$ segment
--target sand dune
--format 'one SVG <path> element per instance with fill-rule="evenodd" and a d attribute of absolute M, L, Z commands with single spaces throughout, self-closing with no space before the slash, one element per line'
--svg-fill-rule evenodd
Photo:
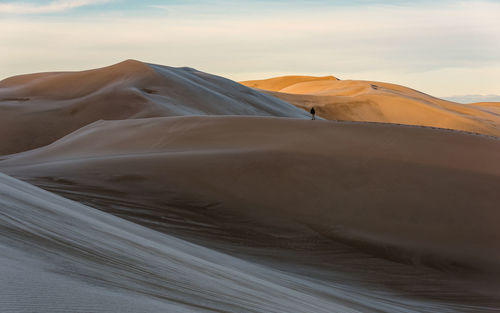
<path fill-rule="evenodd" d="M 271 91 L 279 91 L 293 85 L 307 82 L 317 84 L 315 83 L 320 83 L 333 81 L 337 81 L 338 78 L 331 76 L 318 77 L 310 76 L 288 76 L 284 77 L 279 77 L 261 80 L 257 80 L 245 81 L 241 83 L 252 88 L 261 89 Z"/>
<path fill-rule="evenodd" d="M 361 309 L 375 311 L 406 307 L 408 312 L 419 312 L 411 301 L 381 294 L 371 295 L 360 286 L 352 290 L 341 284 L 329 283 L 286 273 L 272 268 L 236 258 L 163 234 L 55 195 L 0 173 L 0 205 L 3 217 L 0 221 L 1 266 L 0 303 L 3 312 L 219 312 L 357 312 Z M 438 305 L 428 303 L 428 309 Z"/>
<path fill-rule="evenodd" d="M 374 124 L 316 122 L 282 118 L 221 117 L 185 117 L 96 122 L 46 147 L 11 156 L 0 163 L 0 171 L 25 179 L 54 178 L 74 185 L 89 187 L 109 193 L 119 192 L 127 197 L 163 203 L 166 207 L 190 205 L 209 212 L 217 218 L 235 215 L 264 224 L 278 236 L 290 232 L 297 234 L 307 228 L 327 236 L 383 247 L 389 247 L 423 258 L 448 260 L 481 268 L 500 268 L 499 235 L 497 228 L 500 175 L 500 146 L 497 140 L 483 136 L 423 128 Z"/>
<path fill-rule="evenodd" d="M 333 77 L 286 76 L 263 80 L 246 81 L 241 83 L 250 87 L 267 91 L 269 94 L 284 100 L 308 111 L 313 105 L 319 116 L 332 120 L 344 120 L 381 122 L 438 127 L 500 136 L 500 117 L 498 113 L 476 104 L 462 104 L 439 99 L 409 88 L 398 85 L 373 81 L 339 80 Z"/>
<path fill-rule="evenodd" d="M 472 103 L 471 105 L 478 107 L 479 110 L 485 111 L 490 113 L 494 115 L 500 116 L 500 102 L 480 102 L 476 103 Z"/>
<path fill-rule="evenodd" d="M 174 68 L 129 60 L 109 67 L 82 72 L 46 73 L 16 76 L 0 82 L 0 173 L 0 187 L 0 277 L 0 307 L 15 312 L 117 312 L 393 312 L 496 312 L 500 306 L 500 233 L 497 229 L 500 177 L 499 103 L 478 103 L 463 105 L 438 99 L 400 85 L 365 81 L 341 81 L 334 77 L 284 77 L 241 84 L 189 68 Z M 348 121 L 310 121 L 306 110 L 313 105 L 322 118 Z"/>
<path fill-rule="evenodd" d="M 143 63 L 132 59 L 118 64 L 104 68 L 79 72 L 63 72 L 31 74 L 12 77 L 0 82 L 0 155 L 14 153 L 31 149 L 48 144 L 81 127 L 100 119 L 108 120 L 183 115 L 248 115 L 306 117 L 305 113 L 289 104 L 221 77 L 208 74 L 189 68 L 175 68 Z"/>

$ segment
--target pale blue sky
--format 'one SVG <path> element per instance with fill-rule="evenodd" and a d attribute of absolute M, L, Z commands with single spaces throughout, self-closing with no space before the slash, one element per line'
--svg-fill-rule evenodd
<path fill-rule="evenodd" d="M 77 70 L 105 66 L 130 58 L 173 66 L 188 66 L 237 80 L 264 78 L 286 74 L 334 75 L 344 79 L 367 79 L 399 83 L 438 96 L 448 96 L 468 94 L 500 94 L 500 1 L 407 1 L 403 0 L 385 1 L 373 0 L 339 1 L 314 0 L 302 1 L 252 1 L 206 0 L 166 1 L 98 0 L 20 1 L 0 0 L 0 79 L 22 73 L 59 70 Z"/>

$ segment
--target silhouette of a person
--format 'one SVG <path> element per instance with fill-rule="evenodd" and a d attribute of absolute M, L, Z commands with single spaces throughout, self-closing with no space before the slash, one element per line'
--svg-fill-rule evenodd
<path fill-rule="evenodd" d="M 312 116 L 312 120 L 315 120 L 315 110 L 313 106 L 310 111 L 310 112 Z"/>

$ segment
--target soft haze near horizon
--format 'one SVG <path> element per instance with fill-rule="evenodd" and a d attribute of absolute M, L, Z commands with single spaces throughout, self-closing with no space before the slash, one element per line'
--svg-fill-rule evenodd
<path fill-rule="evenodd" d="M 54 70 L 81 70 L 109 65 L 129 58 L 172 66 L 187 66 L 236 80 L 258 79 L 291 74 L 318 75 L 334 75 L 342 79 L 360 79 L 386 81 L 404 85 L 441 97 L 463 95 L 499 95 L 500 89 L 500 3 L 493 1 L 383 1 L 185 1 L 68 0 L 64 1 L 0 1 L 0 43 L 0 79 L 19 74 Z"/>

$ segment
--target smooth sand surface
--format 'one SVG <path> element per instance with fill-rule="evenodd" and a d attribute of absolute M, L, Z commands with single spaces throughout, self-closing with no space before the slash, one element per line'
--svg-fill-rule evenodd
<path fill-rule="evenodd" d="M 499 234 L 497 230 L 500 176 L 500 145 L 498 140 L 483 136 L 417 127 L 397 126 L 386 124 L 338 123 L 277 118 L 225 117 L 181 117 L 97 122 L 79 130 L 46 147 L 11 156 L 0 163 L 0 171 L 22 178 L 55 177 L 73 184 L 123 192 L 127 198 L 139 197 L 156 200 L 171 206 L 193 204 L 198 207 L 250 218 L 265 223 L 271 223 L 279 234 L 281 228 L 309 228 L 328 236 L 375 245 L 394 247 L 423 258 L 448 260 L 482 268 L 500 266 Z"/>
<path fill-rule="evenodd" d="M 278 77 L 269 79 L 245 81 L 241 83 L 252 88 L 262 89 L 272 91 L 279 91 L 293 85 L 306 82 L 320 83 L 332 81 L 337 81 L 338 78 L 331 76 L 318 77 L 310 76 L 288 76 L 284 77 Z"/>
<path fill-rule="evenodd" d="M 399 85 L 373 81 L 341 80 L 331 77 L 285 76 L 270 79 L 247 81 L 241 83 L 247 86 L 266 91 L 272 95 L 295 105 L 307 111 L 314 106 L 318 116 L 332 120 L 366 121 L 428 126 L 460 130 L 491 135 L 500 136 L 500 116 L 497 109 L 499 103 L 481 104 L 462 104 L 439 99 L 415 90 Z"/>
<path fill-rule="evenodd" d="M 144 63 L 133 60 L 128 60 L 112 66 L 88 71 L 43 73 L 16 76 L 0 81 L 0 155 L 19 152 L 46 145 L 81 127 L 100 119 L 114 120 L 136 118 L 188 115 L 248 115 L 271 116 L 306 117 L 306 113 L 285 102 L 241 85 L 235 82 L 189 68 L 176 68 Z"/>

